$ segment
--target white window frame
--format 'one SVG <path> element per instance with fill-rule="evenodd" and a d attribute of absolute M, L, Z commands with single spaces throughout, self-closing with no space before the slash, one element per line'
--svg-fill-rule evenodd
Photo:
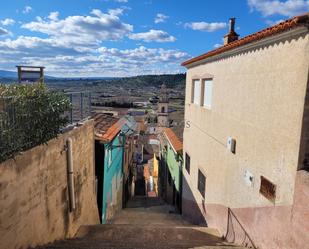
<path fill-rule="evenodd" d="M 213 88 L 213 78 L 203 78 L 201 82 L 202 87 L 201 94 L 201 106 L 207 109 L 211 109 L 212 108 L 212 104 Z M 205 96 L 205 90 L 210 91 L 210 94 L 206 94 Z M 205 98 L 206 96 L 206 100 Z"/>
<path fill-rule="evenodd" d="M 191 98 L 191 102 L 192 104 L 200 106 L 201 100 L 201 92 L 202 94 L 201 89 L 202 91 L 201 86 L 201 79 L 193 79 L 192 81 Z M 196 93 L 198 93 L 196 90 L 197 90 L 196 83 L 197 82 L 199 83 L 199 94 L 198 98 Z"/>

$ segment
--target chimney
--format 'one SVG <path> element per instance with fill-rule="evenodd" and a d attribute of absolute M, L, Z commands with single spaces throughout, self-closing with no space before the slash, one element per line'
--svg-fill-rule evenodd
<path fill-rule="evenodd" d="M 224 36 L 224 45 L 226 45 L 234 41 L 238 40 L 239 36 L 235 31 L 235 23 L 236 17 L 235 19 L 234 17 L 229 19 L 229 32 L 228 34 Z"/>

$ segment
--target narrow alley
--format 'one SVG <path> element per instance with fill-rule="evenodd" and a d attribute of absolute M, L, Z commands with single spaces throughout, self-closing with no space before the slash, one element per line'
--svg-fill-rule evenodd
<path fill-rule="evenodd" d="M 137 179 L 135 183 L 135 196 L 128 201 L 126 207 L 119 212 L 117 214 L 109 224 L 82 226 L 74 238 L 56 242 L 51 244 L 35 248 L 38 249 L 83 249 L 127 248 L 131 249 L 142 248 L 147 248 L 151 249 L 158 248 L 219 248 L 231 248 L 238 249 L 242 248 L 226 242 L 220 236 L 218 231 L 212 228 L 197 226 L 191 224 L 184 220 L 180 214 L 175 212 L 175 207 L 166 203 L 161 197 L 150 197 L 146 195 L 147 190 L 142 170 L 137 170 Z"/>

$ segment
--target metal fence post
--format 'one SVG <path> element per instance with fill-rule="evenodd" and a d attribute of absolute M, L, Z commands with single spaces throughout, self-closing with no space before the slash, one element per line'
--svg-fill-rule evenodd
<path fill-rule="evenodd" d="M 88 113 L 89 117 L 91 114 L 91 110 L 92 112 L 91 107 L 91 92 L 89 92 L 89 115 Z"/>
<path fill-rule="evenodd" d="M 70 97 L 71 108 L 70 115 L 70 121 L 72 125 L 73 122 L 73 95 L 71 92 Z"/>
<path fill-rule="evenodd" d="M 83 120 L 83 105 L 84 107 L 83 103 L 84 99 L 83 100 L 84 96 L 83 92 L 81 92 L 80 97 L 81 101 L 80 99 L 80 107 L 81 111 L 80 109 L 81 115 L 81 120 Z"/>

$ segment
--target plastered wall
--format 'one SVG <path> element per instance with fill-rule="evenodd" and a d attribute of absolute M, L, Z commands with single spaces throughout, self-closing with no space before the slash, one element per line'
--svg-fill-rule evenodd
<path fill-rule="evenodd" d="M 209 226 L 218 228 L 224 236 L 227 222 L 227 207 L 232 208 L 259 248 L 303 248 L 306 243 L 303 236 L 308 232 L 308 227 L 303 225 L 303 220 L 294 217 L 308 218 L 308 212 L 300 206 L 305 205 L 301 200 L 307 199 L 307 185 L 302 183 L 295 187 L 301 144 L 303 134 L 304 122 L 304 113 L 308 115 L 306 96 L 308 80 L 309 57 L 309 38 L 308 34 L 270 43 L 252 48 L 227 57 L 190 68 L 187 73 L 185 114 L 186 126 L 184 132 L 184 151 L 191 156 L 191 164 L 190 175 L 184 168 L 183 173 L 183 214 L 196 223 L 206 222 Z M 204 76 L 213 75 L 212 106 L 210 110 L 191 103 L 192 79 Z M 261 176 L 265 177 L 276 185 L 276 197 L 274 203 L 259 193 Z M 206 194 L 202 197 L 197 188 L 198 168 L 206 175 Z M 227 150 L 226 144 L 228 137 L 236 138 L 236 153 L 234 154 Z M 246 170 L 253 174 L 252 184 L 247 185 L 244 177 Z"/>
<path fill-rule="evenodd" d="M 98 224 L 99 220 L 94 187 L 94 134 L 92 121 L 87 121 L 83 125 L 61 135 L 57 138 L 50 141 L 45 145 L 38 146 L 21 154 L 14 159 L 8 160 L 0 165 L 0 249 L 18 249 L 31 247 L 74 236 L 81 225 L 94 224 Z M 73 157 L 76 205 L 76 209 L 70 212 L 69 207 L 69 203 L 67 181 L 67 157 L 64 147 L 66 140 L 70 137 L 73 141 Z"/>
<path fill-rule="evenodd" d="M 308 55 L 308 35 L 297 38 L 275 43 L 189 69 L 187 74 L 186 95 L 185 118 L 189 123 L 184 132 L 184 149 L 191 157 L 191 171 L 190 176 L 184 169 L 184 176 L 196 201 L 201 203 L 203 198 L 197 190 L 197 174 L 199 167 L 207 177 L 205 203 L 211 203 L 221 204 L 231 207 L 240 207 L 269 206 L 274 204 L 259 193 L 261 174 L 277 185 L 275 205 L 292 205 L 295 177 L 297 168 L 305 97 L 306 93 L 309 60 Z M 211 110 L 190 103 L 192 78 L 206 74 L 213 75 L 213 97 Z M 236 154 L 229 152 L 226 147 L 227 138 L 231 136 L 236 139 Z M 253 186 L 246 186 L 244 179 L 244 174 L 247 169 L 254 175 Z"/>

